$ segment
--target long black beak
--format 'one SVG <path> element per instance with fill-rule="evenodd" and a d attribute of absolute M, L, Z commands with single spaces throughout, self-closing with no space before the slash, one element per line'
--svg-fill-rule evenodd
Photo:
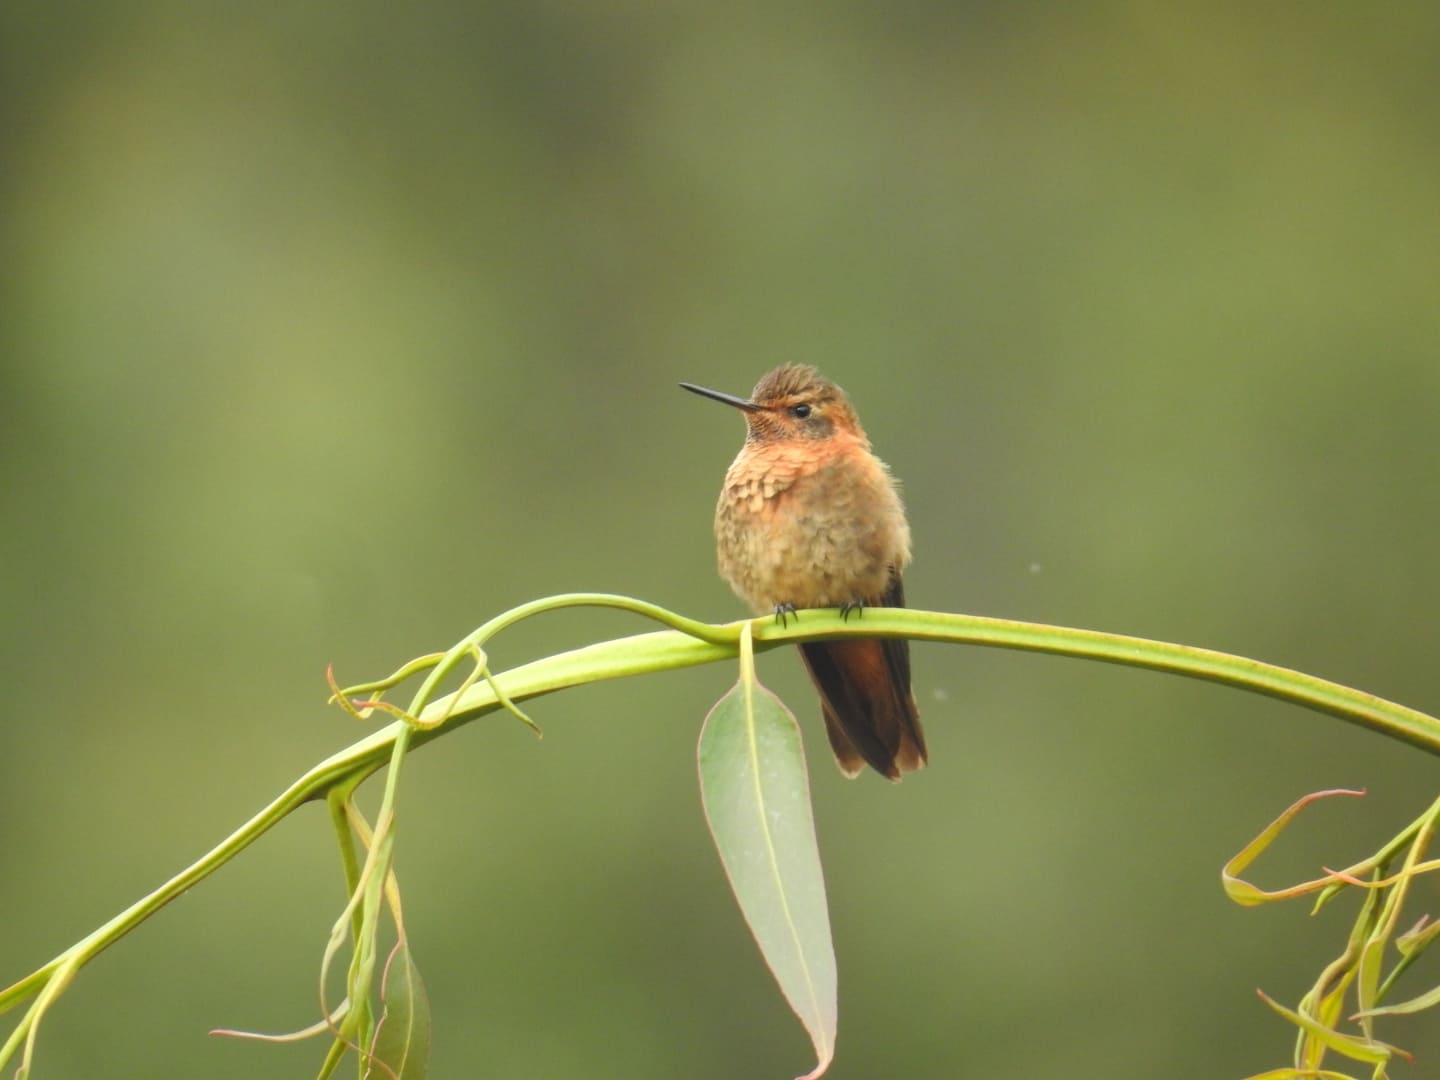
<path fill-rule="evenodd" d="M 762 407 L 751 400 L 685 382 L 679 382 L 681 387 L 691 392 L 732 406 L 747 411 L 760 411 Z"/>

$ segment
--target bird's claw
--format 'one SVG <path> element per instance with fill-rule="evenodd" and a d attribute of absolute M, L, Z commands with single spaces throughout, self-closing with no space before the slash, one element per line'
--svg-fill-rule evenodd
<path fill-rule="evenodd" d="M 798 614 L 794 603 L 785 602 L 774 605 L 774 614 L 775 620 L 779 622 L 782 628 L 788 626 L 788 618 L 793 615 L 798 620 Z"/>
<path fill-rule="evenodd" d="M 857 613 L 857 617 L 863 616 L 863 610 L 866 603 L 862 600 L 848 601 L 841 605 L 840 612 L 843 621 L 848 622 L 849 615 L 853 612 Z"/>

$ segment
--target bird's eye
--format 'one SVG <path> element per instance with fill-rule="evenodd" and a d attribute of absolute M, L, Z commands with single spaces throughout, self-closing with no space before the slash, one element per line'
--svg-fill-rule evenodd
<path fill-rule="evenodd" d="M 811 405 L 802 403 L 791 406 L 789 410 L 790 414 L 794 417 L 801 420 L 805 419 L 811 415 Z"/>

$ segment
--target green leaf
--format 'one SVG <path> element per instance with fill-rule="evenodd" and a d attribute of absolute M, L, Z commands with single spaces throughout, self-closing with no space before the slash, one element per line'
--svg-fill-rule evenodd
<path fill-rule="evenodd" d="M 366 1073 L 367 1077 L 387 1076 L 399 1080 L 423 1080 L 427 1073 L 431 1036 L 431 1019 L 428 998 L 423 982 L 403 939 L 394 946 L 387 963 L 382 982 L 383 1011 L 374 1044 L 371 1065 Z"/>
<path fill-rule="evenodd" d="M 1399 1055 L 1408 1058 L 1408 1054 L 1391 1045 L 1345 1034 L 1325 1026 L 1315 1019 L 1285 1007 L 1261 991 L 1257 991 L 1258 996 L 1274 1011 L 1317 1039 L 1327 1047 L 1350 1059 L 1373 1064 L 1387 1063 L 1392 1056 Z"/>
<path fill-rule="evenodd" d="M 1423 916 L 1415 926 L 1395 939 L 1395 945 L 1402 956 L 1413 957 L 1423 953 L 1440 933 L 1440 921 L 1431 922 L 1428 916 Z"/>
<path fill-rule="evenodd" d="M 1440 1003 L 1440 985 L 1429 991 L 1407 1001 L 1393 1005 L 1376 1007 L 1357 1013 L 1359 1017 L 1373 1017 L 1387 1015 L 1409 1014 L 1432 1008 Z"/>
<path fill-rule="evenodd" d="M 833 1059 L 837 1018 L 837 979 L 823 877 L 811 810 L 807 775 L 798 724 L 780 700 L 755 680 L 748 628 L 742 637 L 740 682 L 715 705 L 702 727 L 698 755 L 704 811 L 722 861 L 743 914 L 781 990 L 809 1034 L 817 1056 L 817 1066 L 801 1080 L 821 1077 Z"/>
<path fill-rule="evenodd" d="M 1288 899 L 1329 887 L 1336 881 L 1333 874 L 1281 890 L 1269 891 L 1261 889 L 1239 877 L 1274 841 L 1285 828 L 1303 809 L 1316 800 L 1338 795 L 1363 796 L 1365 792 L 1345 789 L 1333 789 L 1312 793 L 1296 801 L 1251 841 L 1222 868 L 1222 885 L 1229 897 L 1241 905 L 1252 906 L 1271 901 Z"/>

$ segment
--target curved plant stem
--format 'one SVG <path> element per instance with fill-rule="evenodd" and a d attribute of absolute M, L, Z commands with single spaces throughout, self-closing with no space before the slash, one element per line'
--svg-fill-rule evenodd
<path fill-rule="evenodd" d="M 1440 720 L 1419 711 L 1353 688 L 1291 669 L 1220 651 L 1123 635 L 985 617 L 898 609 L 865 609 L 863 618 L 827 628 L 819 635 L 815 626 L 768 627 L 756 635 L 758 643 L 807 637 L 893 636 L 1048 653 L 1151 669 L 1219 683 L 1281 699 L 1340 718 L 1440 755 Z M 824 614 L 805 612 L 806 619 Z"/>

